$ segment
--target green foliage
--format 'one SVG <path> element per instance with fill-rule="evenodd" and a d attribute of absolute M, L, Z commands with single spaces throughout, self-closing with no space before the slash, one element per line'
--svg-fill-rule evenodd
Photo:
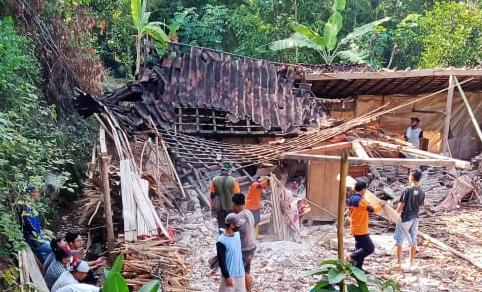
<path fill-rule="evenodd" d="M 103 61 L 111 70 L 114 76 L 119 77 L 129 77 L 131 73 L 131 67 L 134 61 L 133 53 L 135 50 L 133 43 L 135 31 L 130 16 L 130 0 L 92 0 L 90 6 L 96 19 L 95 34 L 94 34 L 98 48 L 98 52 Z"/>
<path fill-rule="evenodd" d="M 11 20 L 7 18 L 0 22 L 0 134 L 0 217 L 0 241 L 4 242 L 0 247 L 0 255 L 16 258 L 16 252 L 24 246 L 23 237 L 15 213 L 15 204 L 20 200 L 26 200 L 25 188 L 29 185 L 42 186 L 49 173 L 61 179 L 63 183 L 57 186 L 66 191 L 71 188 L 74 192 L 79 189 L 75 182 L 80 180 L 79 173 L 84 160 L 91 146 L 91 126 L 85 123 L 68 124 L 58 121 L 55 107 L 47 105 L 41 101 L 37 87 L 40 78 L 39 65 L 32 51 L 32 46 L 28 39 L 17 34 Z M 49 220 L 55 213 L 50 197 L 43 196 L 42 201 L 36 206 L 36 210 L 44 220 L 44 225 L 48 224 Z"/>
<path fill-rule="evenodd" d="M 136 67 L 135 76 L 139 73 L 140 69 L 141 55 L 141 49 L 144 36 L 148 35 L 158 42 L 161 49 L 165 49 L 170 39 L 168 35 L 164 30 L 163 27 L 170 27 L 163 22 L 155 21 L 157 22 L 149 22 L 151 12 L 147 12 L 147 0 L 131 0 L 130 7 L 131 5 L 131 13 L 133 24 L 137 31 L 136 42 Z"/>
<path fill-rule="evenodd" d="M 398 283 L 391 279 L 384 281 L 376 279 L 369 279 L 364 271 L 347 263 L 343 263 L 338 259 L 327 259 L 320 262 L 320 267 L 308 273 L 308 275 L 315 276 L 322 276 L 321 278 L 310 291 L 315 292 L 331 292 L 340 291 L 340 286 L 342 283 L 347 286 L 349 292 L 369 292 L 369 285 L 374 285 L 378 287 L 380 291 L 387 292 L 397 292 L 401 291 Z"/>
<path fill-rule="evenodd" d="M 465 65 L 472 66 L 480 64 L 482 55 L 480 50 L 481 46 L 482 26 L 482 13 L 480 9 L 470 8 L 466 5 L 462 3 L 450 2 L 439 2 L 435 4 L 434 10 L 427 13 L 418 20 L 422 34 L 420 36 L 421 43 L 423 47 L 423 51 L 421 55 L 420 66 L 424 68 L 432 68 L 441 66 L 446 67 L 450 66 L 461 67 Z"/>
<path fill-rule="evenodd" d="M 10 291 L 15 292 L 24 291 L 20 289 L 22 288 L 18 285 L 18 280 L 20 273 L 19 274 L 19 269 L 16 267 L 12 267 L 10 268 L 9 268 L 4 271 L 0 272 L 0 287 L 3 287 L 4 291 Z"/>
<path fill-rule="evenodd" d="M 159 291 L 161 286 L 159 280 L 153 280 L 143 285 L 139 290 L 139 292 L 157 292 Z"/>
<path fill-rule="evenodd" d="M 323 37 L 314 30 L 304 25 L 295 22 L 293 26 L 294 33 L 291 37 L 271 43 L 270 48 L 275 51 L 292 48 L 306 47 L 318 51 L 326 64 L 331 64 L 337 57 L 354 63 L 363 62 L 366 54 L 352 47 L 347 47 L 352 41 L 361 37 L 371 31 L 375 27 L 387 21 L 390 18 L 384 18 L 364 25 L 356 28 L 342 39 L 338 42 L 338 35 L 342 27 L 343 19 L 341 14 L 345 9 L 346 1 L 342 0 L 335 0 L 333 4 L 332 14 L 325 24 Z M 345 50 L 341 51 L 340 48 L 344 46 Z"/>
<path fill-rule="evenodd" d="M 316 63 L 319 57 L 312 50 L 300 49 L 297 53 L 294 49 L 281 52 L 275 52 L 269 49 L 269 46 L 265 45 L 284 37 L 292 31 L 292 24 L 295 20 L 292 13 L 279 12 L 278 9 L 283 10 L 276 6 L 269 6 L 265 3 L 261 1 L 253 1 L 237 7 L 230 15 L 228 22 L 228 29 L 225 39 L 225 50 L 233 52 L 242 55 L 282 62 L 293 63 L 299 62 Z"/>
<path fill-rule="evenodd" d="M 121 273 L 123 266 L 124 259 L 123 255 L 118 255 L 116 258 L 112 267 L 110 270 L 106 271 L 106 276 L 103 287 L 102 291 L 109 292 L 128 292 L 129 290 L 125 280 Z M 144 285 L 140 288 L 139 292 L 156 292 L 160 291 L 161 285 L 158 280 L 152 280 Z"/>
<path fill-rule="evenodd" d="M 35 93 L 35 85 L 40 68 L 34 56 L 33 47 L 29 46 L 27 39 L 19 35 L 15 31 L 11 17 L 0 21 L 0 110 L 11 109 L 15 109 L 19 115 L 25 114 L 34 109 L 30 102 L 39 99 Z M 5 123 L 5 115 L 0 117 Z M 26 108 L 22 106 L 26 104 L 30 106 Z"/>
<path fill-rule="evenodd" d="M 181 15 L 187 15 L 183 26 L 179 35 L 182 42 L 193 45 L 202 46 L 219 50 L 223 50 L 223 43 L 222 43 L 226 30 L 226 24 L 228 17 L 228 8 L 223 5 L 212 5 L 208 4 L 200 9 L 193 8 L 184 10 L 182 13 L 176 13 L 176 19 Z"/>

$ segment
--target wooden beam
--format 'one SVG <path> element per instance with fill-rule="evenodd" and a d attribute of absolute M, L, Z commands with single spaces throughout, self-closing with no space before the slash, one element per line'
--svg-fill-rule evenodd
<path fill-rule="evenodd" d="M 414 166 L 425 165 L 429 165 L 437 167 L 451 167 L 455 166 L 455 161 L 447 159 L 446 160 L 434 159 L 418 159 L 396 158 L 367 158 L 349 157 L 348 159 L 351 164 L 372 165 L 378 165 L 382 166 L 393 165 Z M 287 153 L 283 155 L 283 159 L 291 159 L 309 161 L 309 160 L 328 161 L 340 161 L 340 156 L 305 154 L 291 153 Z"/>
<path fill-rule="evenodd" d="M 369 145 L 378 145 L 383 147 L 410 154 L 420 157 L 425 158 L 429 158 L 442 160 L 447 161 L 452 161 L 455 167 L 466 169 L 471 169 L 471 163 L 467 161 L 460 160 L 447 157 L 437 154 L 422 150 L 416 149 L 412 147 L 392 144 L 387 142 L 375 141 L 367 139 L 368 140 L 359 140 L 359 143 Z"/>
<path fill-rule="evenodd" d="M 38 264 L 32 251 L 29 247 L 25 251 L 26 260 L 29 267 L 28 269 L 30 278 L 32 283 L 34 284 L 34 287 L 40 291 L 48 291 L 48 288 L 46 284 L 43 276 Z"/>
<path fill-rule="evenodd" d="M 456 85 L 463 100 L 468 112 L 471 119 L 478 135 L 480 140 L 482 141 L 482 132 L 480 128 L 477 120 L 475 116 L 468 100 L 460 84 L 455 76 L 453 78 Z"/>
<path fill-rule="evenodd" d="M 352 146 L 352 142 L 342 142 L 338 143 L 319 146 L 309 149 L 298 151 L 297 153 L 308 154 L 319 154 L 327 151 L 338 150 L 344 149 L 353 147 Z"/>
<path fill-rule="evenodd" d="M 109 157 L 108 157 L 105 145 L 105 131 L 104 134 L 104 141 L 102 138 L 103 129 L 101 127 L 100 136 L 100 143 L 101 153 L 99 156 L 99 161 L 101 173 L 102 186 L 102 190 L 104 198 L 104 210 L 106 223 L 107 235 L 107 245 L 109 254 L 109 258 L 112 262 L 113 258 L 112 252 L 114 249 L 114 235 L 113 226 L 112 209 L 110 193 L 109 170 Z M 104 152 L 101 151 L 104 150 Z"/>
<path fill-rule="evenodd" d="M 99 134 L 99 141 L 101 154 L 105 154 L 107 153 L 107 149 L 105 135 L 105 129 L 102 127 L 100 127 Z"/>
<path fill-rule="evenodd" d="M 360 79 L 389 79 L 402 78 L 425 77 L 445 76 L 449 77 L 450 75 L 457 76 L 482 76 L 482 69 L 472 69 L 468 70 L 464 69 L 421 69 L 423 70 L 403 71 L 390 71 L 368 72 L 348 72 L 326 73 L 318 73 L 306 74 L 305 79 L 310 81 L 321 80 L 330 80 L 341 79 L 345 80 Z"/>
<path fill-rule="evenodd" d="M 449 134 L 451 117 L 453 98 L 454 88 L 453 86 L 454 82 L 454 78 L 451 76 L 449 76 L 449 89 L 447 95 L 445 118 L 443 131 L 442 138 L 442 152 L 444 153 L 448 152 L 448 138 Z"/>
<path fill-rule="evenodd" d="M 358 157 L 361 158 L 369 158 L 369 156 L 359 141 L 356 140 L 352 142 L 353 149 Z"/>

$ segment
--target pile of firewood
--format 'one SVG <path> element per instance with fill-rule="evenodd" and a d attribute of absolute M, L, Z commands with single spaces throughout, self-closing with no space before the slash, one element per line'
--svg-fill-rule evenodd
<path fill-rule="evenodd" d="M 188 274 L 191 264 L 187 262 L 185 258 L 188 251 L 187 248 L 177 245 L 170 245 L 167 240 L 151 240 L 147 241 L 140 241 L 136 243 L 123 243 L 117 252 L 122 253 L 125 257 L 123 273 L 127 283 L 134 291 L 138 291 L 141 286 L 153 279 L 158 279 L 162 282 L 163 291 L 169 291 L 173 292 L 182 291 L 196 291 L 191 289 L 188 279 Z"/>

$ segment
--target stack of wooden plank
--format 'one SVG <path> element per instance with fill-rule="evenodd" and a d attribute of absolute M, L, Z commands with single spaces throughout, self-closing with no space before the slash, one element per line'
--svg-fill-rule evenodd
<path fill-rule="evenodd" d="M 125 258 L 124 265 L 123 274 L 129 286 L 136 291 L 143 285 L 151 280 L 156 278 L 160 280 L 164 291 L 178 292 L 179 291 L 195 291 L 190 288 L 188 272 L 191 267 L 190 263 L 186 260 L 187 248 L 177 245 L 170 245 L 167 240 L 150 240 L 146 241 L 141 241 L 134 243 L 125 243 L 116 251 L 123 254 Z"/>
<path fill-rule="evenodd" d="M 47 292 L 49 291 L 42 274 L 39 263 L 37 261 L 35 256 L 29 247 L 27 247 L 19 252 L 18 257 L 19 266 L 20 282 L 20 290 L 24 291 L 25 287 L 29 287 L 27 291 L 30 291 L 31 288 L 33 292 L 34 291 Z"/>

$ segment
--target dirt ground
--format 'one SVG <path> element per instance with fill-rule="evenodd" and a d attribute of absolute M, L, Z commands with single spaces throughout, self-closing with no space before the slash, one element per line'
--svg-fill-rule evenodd
<path fill-rule="evenodd" d="M 402 271 L 396 269 L 394 263 L 393 248 L 394 244 L 393 233 L 372 230 L 372 238 L 377 248 L 374 254 L 367 259 L 365 268 L 374 276 L 385 279 L 390 278 L 397 280 L 402 285 L 402 291 L 482 291 L 482 271 L 478 271 L 473 265 L 448 252 L 442 251 L 429 242 L 419 239 L 418 269 L 409 269 L 404 263 Z M 257 249 L 252 264 L 252 273 L 254 277 L 254 291 L 308 291 L 317 280 L 304 274 L 316 267 L 322 259 L 336 257 L 335 225 L 319 225 L 302 228 L 302 238 L 300 243 L 288 241 L 276 241 L 266 238 L 257 242 Z M 426 216 L 421 219 L 421 230 L 482 262 L 482 206 L 469 207 L 443 214 Z M 217 236 L 217 223 L 211 216 L 198 213 L 189 213 L 180 225 L 178 241 L 192 248 L 190 258 L 193 264 L 191 276 L 192 287 L 201 291 L 216 291 L 220 281 L 219 272 L 212 275 L 208 267 L 208 259 L 215 255 L 215 244 Z M 353 238 L 349 234 L 346 238 L 347 251 L 353 250 L 354 246 Z M 405 258 L 409 255 L 405 253 Z"/>

